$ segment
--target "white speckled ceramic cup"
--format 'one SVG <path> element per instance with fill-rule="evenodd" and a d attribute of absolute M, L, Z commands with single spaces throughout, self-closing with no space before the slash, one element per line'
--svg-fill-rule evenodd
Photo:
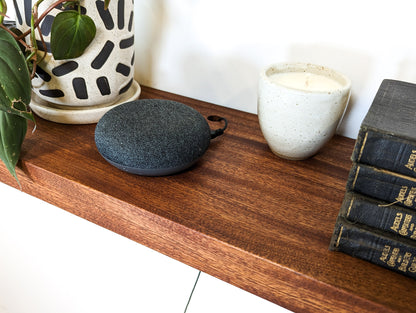
<path fill-rule="evenodd" d="M 351 81 L 347 77 L 329 68 L 317 65 L 304 63 L 279 63 L 268 67 L 260 73 L 258 92 L 258 116 L 262 132 L 273 153 L 285 159 L 300 160 L 309 158 L 318 152 L 333 136 L 346 108 L 350 97 Z"/>

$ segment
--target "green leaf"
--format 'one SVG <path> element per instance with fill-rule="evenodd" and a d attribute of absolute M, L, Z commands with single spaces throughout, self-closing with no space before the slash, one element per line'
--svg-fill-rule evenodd
<path fill-rule="evenodd" d="M 21 147 L 23 141 L 27 130 L 27 119 L 34 121 L 34 117 L 30 110 L 29 105 L 31 98 L 31 87 L 30 76 L 23 53 L 12 35 L 0 27 L 0 158 L 5 164 L 10 173 L 17 179 L 15 168 L 20 155 Z"/>
<path fill-rule="evenodd" d="M 4 163 L 9 171 L 15 178 L 18 182 L 18 180 L 15 169 L 17 163 L 20 156 L 21 146 L 25 137 L 27 129 L 27 119 L 18 115 L 1 111 L 0 112 L 0 158 Z"/>
<path fill-rule="evenodd" d="M 77 11 L 73 10 L 63 11 L 56 15 L 52 24 L 51 37 L 51 50 L 54 57 L 57 60 L 67 59 L 79 57 L 85 50 L 94 38 L 96 33 L 96 28 L 94 22 L 90 17 L 81 14 Z"/>
<path fill-rule="evenodd" d="M 2 23 L 7 12 L 7 2 L 6 4 L 5 0 L 0 0 L 0 23 Z"/>
<path fill-rule="evenodd" d="M 34 121 L 34 118 L 29 107 L 31 96 L 31 85 L 30 76 L 25 59 L 21 50 L 13 36 L 0 27 L 0 110 L 18 115 L 30 120 Z"/>

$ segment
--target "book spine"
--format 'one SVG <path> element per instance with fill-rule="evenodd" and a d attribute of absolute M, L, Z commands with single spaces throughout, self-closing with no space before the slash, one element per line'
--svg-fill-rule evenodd
<path fill-rule="evenodd" d="M 354 163 L 351 168 L 347 182 L 346 187 L 348 191 L 352 191 L 387 202 L 388 204 L 392 204 L 410 208 L 416 209 L 416 178 L 414 178 L 385 170 L 362 164 Z"/>
<path fill-rule="evenodd" d="M 377 201 L 371 198 L 366 197 L 353 192 L 346 192 L 340 211 L 340 215 L 344 217 L 351 222 L 363 224 L 377 229 L 395 234 L 409 239 L 416 240 L 416 211 L 395 205 L 390 205 L 382 201 Z"/>
<path fill-rule="evenodd" d="M 412 240 L 407 240 L 403 238 L 399 239 L 393 236 L 389 236 L 380 232 L 373 231 L 369 228 L 358 227 L 357 225 L 349 222 L 342 217 L 338 217 L 334 230 L 329 249 L 333 251 L 339 251 L 354 257 L 362 259 L 413 278 L 416 278 L 416 246 Z"/>
<path fill-rule="evenodd" d="M 414 142 L 388 134 L 383 133 L 362 127 L 358 135 L 351 159 L 354 162 L 365 164 L 384 169 L 412 177 L 416 177 L 416 142 Z"/>

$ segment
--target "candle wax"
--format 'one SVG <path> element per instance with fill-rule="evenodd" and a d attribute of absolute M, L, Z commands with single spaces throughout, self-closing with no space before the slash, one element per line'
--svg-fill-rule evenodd
<path fill-rule="evenodd" d="M 270 76 L 269 77 L 272 82 L 278 85 L 284 86 L 290 88 L 308 91 L 319 91 L 330 92 L 341 88 L 343 86 L 335 80 L 327 76 L 306 72 L 286 72 L 282 73 L 277 73 Z"/>

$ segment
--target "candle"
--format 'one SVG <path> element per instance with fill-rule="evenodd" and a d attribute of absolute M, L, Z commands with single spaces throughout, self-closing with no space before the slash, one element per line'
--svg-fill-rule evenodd
<path fill-rule="evenodd" d="M 285 73 L 278 73 L 270 75 L 270 80 L 274 83 L 280 85 L 291 88 L 308 91 L 313 91 L 330 92 L 341 88 L 342 86 L 339 82 L 327 76 L 312 73 L 308 72 L 289 72 Z"/>
<path fill-rule="evenodd" d="M 262 132 L 272 152 L 283 158 L 298 160 L 309 158 L 318 152 L 334 134 L 344 112 L 349 99 L 351 82 L 347 77 L 328 68 L 312 64 L 296 63 L 280 63 L 269 67 L 260 73 L 258 100 L 258 116 Z"/>

